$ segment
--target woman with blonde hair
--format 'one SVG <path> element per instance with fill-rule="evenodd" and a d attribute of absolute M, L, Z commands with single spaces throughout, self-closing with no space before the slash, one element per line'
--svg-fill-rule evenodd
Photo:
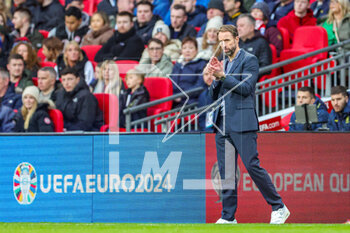
<path fill-rule="evenodd" d="M 63 54 L 62 54 L 58 56 L 55 69 L 58 74 L 58 77 L 60 77 L 60 73 L 67 67 L 74 68 L 77 72 L 79 74 L 80 78 L 85 80 L 86 84 L 90 86 L 93 83 L 94 79 L 94 71 L 92 63 L 89 61 L 84 51 L 80 48 L 78 43 L 75 41 L 70 41 L 65 45 L 64 49 Z"/>
<path fill-rule="evenodd" d="M 125 89 L 124 83 L 123 82 L 119 74 L 119 72 L 118 65 L 112 60 L 107 60 L 102 63 L 100 70 L 100 78 L 97 83 L 94 90 L 94 93 L 104 93 L 113 94 L 119 97 L 124 93 Z"/>
<path fill-rule="evenodd" d="M 29 70 L 31 73 L 32 77 L 37 77 L 37 72 L 40 67 L 39 60 L 36 51 L 32 46 L 32 45 L 26 42 L 20 42 L 16 44 L 11 51 L 10 55 L 15 54 L 21 54 L 25 62 L 25 69 Z"/>
<path fill-rule="evenodd" d="M 223 25 L 223 18 L 219 16 L 216 16 L 211 19 L 208 22 L 206 26 L 205 32 L 202 37 L 197 38 L 198 47 L 198 51 L 197 58 L 200 58 L 205 60 L 209 60 L 213 55 L 218 56 L 220 52 L 219 43 L 217 33 L 222 25 Z"/>
<path fill-rule="evenodd" d="M 330 0 L 330 7 L 327 20 L 323 23 L 322 27 L 326 29 L 328 36 L 328 44 L 331 45 L 341 42 L 350 38 L 350 5 L 349 0 Z M 350 43 L 344 47 L 348 50 L 350 49 Z"/>
<path fill-rule="evenodd" d="M 55 107 L 54 103 L 50 100 L 45 100 L 45 102 L 39 102 L 39 89 L 35 86 L 28 86 L 23 92 L 22 97 L 23 105 L 20 112 L 17 113 L 15 119 L 16 125 L 14 131 L 17 132 L 54 132 L 54 127 L 52 121 L 48 113 L 49 109 L 54 109 Z"/>

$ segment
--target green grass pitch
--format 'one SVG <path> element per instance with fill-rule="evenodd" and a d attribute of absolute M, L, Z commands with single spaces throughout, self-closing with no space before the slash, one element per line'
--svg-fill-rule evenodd
<path fill-rule="evenodd" d="M 240 232 L 245 233 L 278 233 L 303 233 L 307 232 L 316 233 L 328 233 L 332 232 L 341 233 L 350 233 L 350 225 L 346 224 L 288 224 L 280 225 L 258 224 L 219 225 L 211 224 L 152 224 L 110 223 L 0 223 L 0 232 L 12 233 L 91 233 L 100 232 L 107 233 L 111 232 L 122 233 L 168 233 L 194 232 L 207 233 L 226 233 L 224 232 L 236 233 Z"/>

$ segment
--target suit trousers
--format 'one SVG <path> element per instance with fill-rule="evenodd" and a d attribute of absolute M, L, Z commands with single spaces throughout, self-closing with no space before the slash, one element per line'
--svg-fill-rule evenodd
<path fill-rule="evenodd" d="M 223 135 L 218 131 L 215 137 L 217 150 L 217 157 L 222 186 L 222 218 L 231 221 L 235 218 L 235 214 L 237 207 L 237 183 L 238 183 L 236 175 L 238 153 L 241 157 L 241 159 L 249 174 L 268 204 L 272 206 L 272 210 L 276 210 L 283 207 L 284 205 L 280 196 L 277 192 L 266 170 L 260 166 L 257 149 L 257 133 L 255 132 L 231 132 Z M 227 171 L 224 170 L 226 166 Z"/>

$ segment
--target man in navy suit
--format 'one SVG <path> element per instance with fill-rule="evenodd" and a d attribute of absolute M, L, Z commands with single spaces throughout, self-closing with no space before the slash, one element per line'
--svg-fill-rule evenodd
<path fill-rule="evenodd" d="M 218 101 L 217 108 L 213 115 L 213 121 L 216 125 L 216 136 L 217 156 L 220 174 L 222 181 L 222 217 L 216 222 L 219 224 L 236 224 L 235 214 L 237 207 L 237 180 L 235 174 L 237 166 L 237 158 L 239 153 L 249 174 L 259 189 L 268 204 L 272 206 L 271 220 L 270 224 L 284 224 L 290 213 L 282 201 L 265 169 L 261 168 L 258 157 L 257 144 L 258 121 L 255 109 L 255 91 L 259 68 L 258 61 L 256 57 L 239 48 L 239 39 L 236 27 L 232 25 L 223 25 L 218 32 L 218 38 L 226 57 L 222 65 L 217 58 L 213 57 L 208 64 L 205 71 L 211 73 L 214 80 L 210 88 L 213 99 Z"/>

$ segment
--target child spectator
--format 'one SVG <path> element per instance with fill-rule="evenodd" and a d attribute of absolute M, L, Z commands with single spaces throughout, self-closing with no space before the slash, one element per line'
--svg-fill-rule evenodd
<path fill-rule="evenodd" d="M 330 9 L 328 14 L 328 18 L 322 26 L 326 29 L 328 37 L 328 45 L 332 45 L 346 40 L 350 38 L 350 5 L 349 0 L 331 0 L 330 5 Z M 350 44 L 343 46 L 348 50 L 350 50 Z"/>
<path fill-rule="evenodd" d="M 123 114 L 123 110 L 127 108 L 136 106 L 141 104 L 146 103 L 149 101 L 149 94 L 147 90 L 143 84 L 145 78 L 144 74 L 139 71 L 135 69 L 132 69 L 127 72 L 126 79 L 126 81 L 128 88 L 125 93 L 122 97 L 121 101 L 120 116 L 120 126 L 124 128 L 125 128 L 125 115 Z M 131 121 L 135 121 L 136 120 L 141 119 L 147 116 L 147 109 L 145 109 L 131 114 Z"/>
<path fill-rule="evenodd" d="M 218 55 L 217 49 L 219 45 L 219 43 L 217 33 L 222 25 L 223 25 L 223 18 L 219 16 L 214 17 L 208 21 L 205 32 L 203 36 L 198 38 L 197 39 L 199 50 L 197 57 L 206 60 L 210 60 L 211 57 L 214 56 Z"/>
<path fill-rule="evenodd" d="M 32 45 L 26 42 L 18 42 L 13 48 L 10 54 L 21 54 L 25 62 L 25 69 L 29 70 L 31 73 L 32 77 L 37 77 L 37 72 L 40 67 L 39 60 L 36 52 Z"/>
<path fill-rule="evenodd" d="M 269 17 L 269 10 L 268 5 L 264 2 L 255 2 L 251 8 L 251 15 L 256 21 L 255 29 L 261 32 L 259 33 L 264 36 L 269 43 L 274 45 L 276 47 L 277 53 L 278 58 L 281 52 L 283 48 L 283 42 L 281 34 L 278 29 L 274 26 L 270 26 L 266 29 L 266 25 L 268 25 Z"/>
<path fill-rule="evenodd" d="M 83 38 L 88 31 L 89 30 L 88 26 L 82 24 L 82 15 L 81 11 L 77 8 L 72 6 L 68 8 L 65 12 L 65 18 L 64 23 L 61 23 L 50 31 L 49 36 L 50 37 L 56 36 L 57 37 L 64 42 L 75 40 L 78 44 L 80 44 Z"/>
<path fill-rule="evenodd" d="M 56 63 L 58 57 L 61 53 L 64 45 L 61 40 L 56 37 L 51 37 L 43 40 L 43 48 L 42 52 L 45 56 L 46 57 L 44 61 L 52 62 Z"/>
<path fill-rule="evenodd" d="M 90 29 L 89 31 L 83 38 L 82 46 L 89 45 L 102 45 L 106 43 L 113 35 L 114 31 L 113 30 L 109 25 L 109 21 L 107 15 L 103 12 L 96 12 L 92 15 L 90 25 Z"/>
<path fill-rule="evenodd" d="M 200 59 L 196 58 L 198 50 L 198 45 L 196 39 L 191 37 L 186 37 L 182 43 L 182 55 L 179 60 L 175 64 L 171 75 L 170 76 L 173 81 L 177 85 L 173 85 L 173 93 L 175 94 L 180 93 L 180 89 L 176 86 L 179 86 L 183 91 L 187 91 L 199 87 L 204 87 L 206 86 L 201 75 L 197 74 L 202 74 L 203 70 L 207 63 L 207 61 Z M 186 97 L 182 97 L 174 100 L 173 108 L 180 107 L 186 101 Z M 197 95 L 193 95 L 188 99 L 188 104 L 195 102 L 197 99 L 199 94 Z"/>
<path fill-rule="evenodd" d="M 107 60 L 102 63 L 100 71 L 100 75 L 97 77 L 99 78 L 94 90 L 94 93 L 102 93 L 113 94 L 118 97 L 120 97 L 125 91 L 125 87 L 119 74 L 119 70 L 117 65 L 114 61 L 110 60 Z"/>
<path fill-rule="evenodd" d="M 309 0 L 295 0 L 294 3 L 294 10 L 288 13 L 285 17 L 281 18 L 277 24 L 278 29 L 279 28 L 285 28 L 288 30 L 291 41 L 293 41 L 294 33 L 297 28 L 303 26 L 316 26 L 317 19 L 313 16 L 313 13 L 311 9 L 309 9 Z"/>
<path fill-rule="evenodd" d="M 76 70 L 81 78 L 85 81 L 87 85 L 89 85 L 93 82 L 94 78 L 94 72 L 92 63 L 89 61 L 86 55 L 80 48 L 77 42 L 73 41 L 71 41 L 65 46 L 64 51 L 64 53 L 60 55 L 57 59 L 57 65 L 55 68 L 59 78 L 61 75 L 62 70 L 68 67 L 76 69 Z"/>
<path fill-rule="evenodd" d="M 14 131 L 17 132 L 54 132 L 54 127 L 48 113 L 49 109 L 55 108 L 55 107 L 52 101 L 46 100 L 46 102 L 39 102 L 39 89 L 35 86 L 29 86 L 23 91 L 22 98 L 23 105 L 20 112 L 17 113 L 15 118 L 16 124 Z"/>

